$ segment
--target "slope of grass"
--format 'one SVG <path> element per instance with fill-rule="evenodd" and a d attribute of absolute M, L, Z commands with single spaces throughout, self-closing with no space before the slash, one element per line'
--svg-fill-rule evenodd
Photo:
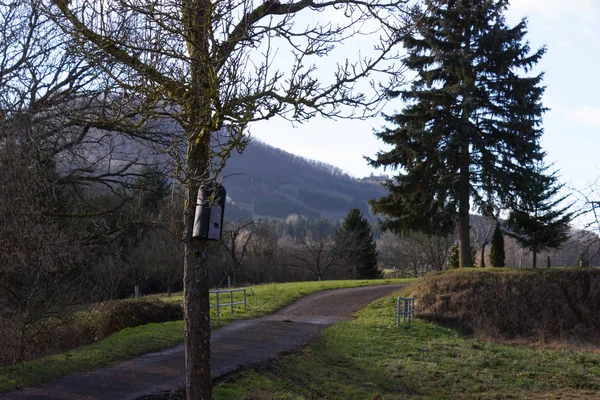
<path fill-rule="evenodd" d="M 463 336 L 456 331 L 418 319 L 397 329 L 395 325 L 395 296 L 375 302 L 357 315 L 357 319 L 328 328 L 322 338 L 308 346 L 301 354 L 289 356 L 266 366 L 262 370 L 246 372 L 233 381 L 219 385 L 215 393 L 215 400 L 310 399 L 362 399 L 385 400 L 410 398 L 421 399 L 585 399 L 600 398 L 600 355 L 596 352 L 569 350 L 536 350 L 526 347 L 488 343 L 480 340 Z"/>
<path fill-rule="evenodd" d="M 415 285 L 413 290 L 421 313 L 435 321 L 461 327 L 476 334 L 501 339 L 505 338 L 539 340 L 543 341 L 550 340 L 596 343 L 600 343 L 600 270 L 584 269 L 517 270 L 513 269 L 487 269 L 485 270 L 461 270 L 429 275 Z"/>
<path fill-rule="evenodd" d="M 107 337 L 99 342 L 63 353 L 11 366 L 0 367 L 0 392 L 9 391 L 47 381 L 58 377 L 102 367 L 118 361 L 171 347 L 183 341 L 183 321 L 172 321 L 161 323 L 153 323 L 124 329 Z M 347 281 L 332 281 L 267 284 L 247 288 L 247 310 L 237 305 L 234 314 L 230 314 L 228 307 L 222 310 L 221 318 L 217 320 L 213 309 L 213 328 L 219 327 L 230 320 L 252 318 L 271 313 L 304 295 L 322 290 L 390 283 L 404 283 L 412 280 L 351 280 Z M 182 295 L 168 296 L 152 296 L 151 301 L 161 300 L 167 302 L 183 303 Z M 80 317 L 90 319 L 93 324 L 94 313 Z M 229 301 L 228 296 L 222 301 Z"/>

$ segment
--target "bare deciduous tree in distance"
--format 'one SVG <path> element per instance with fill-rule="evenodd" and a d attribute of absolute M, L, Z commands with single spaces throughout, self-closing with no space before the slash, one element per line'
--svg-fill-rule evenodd
<path fill-rule="evenodd" d="M 320 237 L 309 231 L 306 238 L 297 249 L 292 249 L 289 259 L 289 265 L 296 268 L 307 270 L 314 274 L 316 278 L 320 281 L 330 272 L 336 267 L 340 265 L 342 260 L 339 254 L 334 248 L 334 242 L 332 238 L 327 236 Z"/>
<path fill-rule="evenodd" d="M 374 113 L 385 95 L 382 90 L 369 97 L 355 90 L 357 82 L 375 73 L 388 73 L 391 80 L 384 86 L 388 90 L 398 87 L 403 74 L 389 60 L 395 57 L 394 48 L 399 37 L 398 30 L 405 26 L 402 10 L 408 0 L 373 1 L 351 0 L 313 1 L 301 0 L 282 3 L 276 0 L 257 3 L 245 0 L 104 1 L 80 0 L 51 0 L 51 11 L 64 30 L 76 38 L 87 57 L 100 63 L 119 84 L 124 93 L 133 93 L 151 118 L 170 117 L 181 127 L 181 141 L 185 151 L 185 160 L 180 167 L 180 178 L 186 186 L 184 214 L 184 281 L 186 386 L 188 399 L 210 399 L 212 391 L 210 368 L 210 342 L 207 261 L 211 244 L 193 239 L 192 234 L 198 189 L 203 185 L 212 185 L 232 151 L 243 149 L 245 141 L 244 131 L 249 123 L 278 116 L 299 122 L 317 115 L 328 117 L 362 117 Z M 316 75 L 315 60 L 332 52 L 336 45 L 373 27 L 379 30 L 380 40 L 371 57 L 359 56 L 356 61 L 344 61 L 333 71 L 329 83 Z M 330 10 L 344 16 L 341 23 L 320 22 L 316 11 Z M 211 133 L 220 131 L 226 124 L 231 126 L 218 147 L 211 147 Z M 279 70 L 273 66 L 286 49 L 292 63 Z M 294 23 L 299 15 L 311 12 L 313 17 L 308 23 Z"/>
<path fill-rule="evenodd" d="M 230 266 L 225 268 L 227 278 L 228 288 L 232 286 L 236 280 L 235 274 L 239 271 L 241 267 L 248 248 L 248 245 L 252 237 L 253 233 L 251 229 L 248 228 L 255 224 L 253 221 L 246 221 L 237 224 L 233 223 L 226 224 L 223 233 L 224 239 L 222 239 L 221 244 L 228 255 L 231 262 L 226 264 Z"/>
<path fill-rule="evenodd" d="M 455 240 L 455 235 L 441 236 L 434 236 L 412 231 L 407 237 L 402 237 L 387 230 L 378 240 L 377 243 L 380 259 L 384 262 L 384 266 L 392 266 L 399 273 L 401 277 L 419 277 L 423 276 L 430 271 L 440 271 L 445 268 L 450 250 Z"/>

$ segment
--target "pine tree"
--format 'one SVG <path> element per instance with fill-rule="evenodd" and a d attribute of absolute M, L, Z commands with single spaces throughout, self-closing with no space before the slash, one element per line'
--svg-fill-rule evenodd
<path fill-rule="evenodd" d="M 501 228 L 499 223 L 497 223 L 492 238 L 492 246 L 490 252 L 490 263 L 492 267 L 497 268 L 501 268 L 505 266 L 505 257 L 504 240 L 504 236 Z"/>
<path fill-rule="evenodd" d="M 531 251 L 533 255 L 533 268 L 537 268 L 537 254 L 545 250 L 558 247 L 569 239 L 569 231 L 573 213 L 568 211 L 571 205 L 563 207 L 560 206 L 568 196 L 558 196 L 560 191 L 564 185 L 558 183 L 556 173 L 546 175 L 547 167 L 538 167 L 539 173 L 538 178 L 530 181 L 527 196 L 523 197 L 513 208 L 509 217 L 507 225 L 510 230 L 508 234 L 516 239 L 521 246 Z"/>
<path fill-rule="evenodd" d="M 460 266 L 473 266 L 469 256 L 470 242 L 469 214 L 472 199 L 476 208 L 484 215 L 492 215 L 495 210 L 513 203 L 519 198 L 536 162 L 544 157 L 539 143 L 542 132 L 541 117 L 545 110 L 540 102 L 544 89 L 541 85 L 542 75 L 519 75 L 535 66 L 545 52 L 544 48 L 532 53 L 525 39 L 526 27 L 525 19 L 512 28 L 507 26 L 503 15 L 508 5 L 508 0 L 426 0 L 423 7 L 414 10 L 415 29 L 402 40 L 407 51 L 406 66 L 417 73 L 411 88 L 389 94 L 401 97 L 405 104 L 403 112 L 385 118 L 395 126 L 376 133 L 377 137 L 394 148 L 388 151 L 381 151 L 369 162 L 376 167 L 389 167 L 400 172 L 385 183 L 388 195 L 372 203 L 374 211 L 388 216 L 382 228 L 406 233 L 413 230 L 434 234 L 450 234 L 458 227 L 460 250 Z"/>
<path fill-rule="evenodd" d="M 341 257 L 348 267 L 354 272 L 357 279 L 372 279 L 380 277 L 380 273 L 377 267 L 377 252 L 376 245 L 369 222 L 362 214 L 359 209 L 356 208 L 351 210 L 346 217 L 341 228 L 336 232 L 335 247 L 336 254 Z"/>

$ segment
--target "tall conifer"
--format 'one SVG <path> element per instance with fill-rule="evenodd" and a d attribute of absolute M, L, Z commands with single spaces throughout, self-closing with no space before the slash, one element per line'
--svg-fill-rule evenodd
<path fill-rule="evenodd" d="M 558 183 L 556 173 L 545 175 L 547 168 L 539 167 L 540 178 L 530 181 L 528 195 L 522 198 L 515 206 L 511 212 L 507 225 L 510 230 L 508 234 L 516 239 L 521 246 L 531 251 L 533 255 L 533 268 L 537 268 L 537 255 L 542 251 L 560 246 L 569 239 L 570 223 L 574 214 L 568 210 L 572 205 L 560 206 L 568 196 L 558 195 L 563 185 Z"/>
<path fill-rule="evenodd" d="M 487 216 L 500 207 L 511 205 L 519 198 L 532 174 L 535 163 L 544 157 L 540 146 L 543 85 L 541 76 L 529 73 L 545 52 L 544 47 L 532 53 L 525 39 L 526 20 L 513 27 L 506 26 L 504 15 L 508 5 L 508 0 L 426 0 L 423 6 L 414 9 L 415 29 L 402 40 L 407 51 L 406 66 L 417 74 L 410 89 L 389 94 L 401 97 L 405 106 L 400 113 L 385 118 L 396 127 L 383 129 L 375 135 L 394 148 L 388 151 L 380 151 L 370 162 L 373 166 L 395 168 L 399 173 L 387 182 L 388 195 L 372 203 L 374 210 L 389 217 L 382 227 L 403 232 L 414 230 L 447 235 L 458 227 L 461 266 L 471 266 L 469 215 L 472 200 L 474 207 Z"/>
<path fill-rule="evenodd" d="M 376 245 L 369 222 L 362 214 L 359 209 L 356 208 L 351 210 L 346 217 L 341 228 L 336 232 L 335 247 L 335 251 L 338 256 L 355 274 L 356 279 L 372 279 L 380 277 L 380 273 L 377 267 L 377 249 Z"/>
<path fill-rule="evenodd" d="M 497 223 L 492 237 L 492 244 L 490 252 L 490 263 L 492 267 L 497 268 L 501 268 L 505 266 L 505 259 L 504 238 L 503 233 L 500 227 L 500 223 Z"/>

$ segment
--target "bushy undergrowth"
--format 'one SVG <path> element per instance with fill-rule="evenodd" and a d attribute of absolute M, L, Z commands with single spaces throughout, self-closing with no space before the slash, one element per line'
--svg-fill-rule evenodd
<path fill-rule="evenodd" d="M 100 341 L 111 334 L 129 327 L 134 327 L 146 324 L 179 320 L 183 318 L 182 305 L 172 302 L 166 302 L 155 298 L 153 299 L 130 299 L 110 301 L 96 304 L 89 310 L 74 312 L 70 315 L 44 321 L 48 326 L 48 330 L 43 330 L 33 337 L 26 349 L 24 360 L 30 360 L 61 352 Z M 8 365 L 12 363 L 11 353 L 3 354 L 11 348 L 10 341 L 16 339 L 8 335 L 3 340 L 3 344 L 0 348 L 0 365 Z"/>
<path fill-rule="evenodd" d="M 600 270 L 595 270 L 462 270 L 430 275 L 413 286 L 413 293 L 416 298 L 418 312 L 424 317 L 471 331 L 478 335 L 501 339 L 514 339 L 519 338 L 534 339 L 543 341 L 553 339 L 580 342 L 600 343 Z"/>

